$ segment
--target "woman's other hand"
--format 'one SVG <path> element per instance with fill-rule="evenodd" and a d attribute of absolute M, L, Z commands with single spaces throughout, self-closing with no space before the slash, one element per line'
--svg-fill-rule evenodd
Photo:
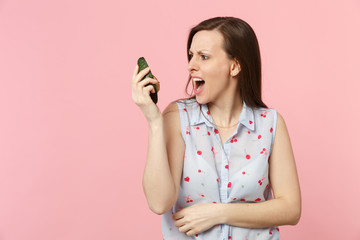
<path fill-rule="evenodd" d="M 180 232 L 185 232 L 188 236 L 192 236 L 200 233 L 205 231 L 218 224 L 219 224 L 217 216 L 218 215 L 216 211 L 218 211 L 217 204 L 211 203 L 199 203 L 201 204 L 196 204 L 186 208 L 181 209 L 181 210 L 173 214 L 174 224 L 177 228 L 178 227 Z"/>
<path fill-rule="evenodd" d="M 135 103 L 139 106 L 146 118 L 149 123 L 161 117 L 161 113 L 158 107 L 152 100 L 150 96 L 150 92 L 155 94 L 155 89 L 151 84 L 155 84 L 158 92 L 160 89 L 160 84 L 157 79 L 147 78 L 141 81 L 142 78 L 150 71 L 148 67 L 139 72 L 138 73 L 139 67 L 137 64 L 133 72 L 132 83 L 132 98 Z M 149 84 L 148 86 L 145 85 Z"/>

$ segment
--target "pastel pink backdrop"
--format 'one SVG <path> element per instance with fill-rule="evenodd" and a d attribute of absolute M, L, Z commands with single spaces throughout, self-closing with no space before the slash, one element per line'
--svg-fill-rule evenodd
<path fill-rule="evenodd" d="M 216 16 L 234 16 L 244 19 L 254 28 L 260 43 L 263 67 L 263 99 L 267 105 L 278 110 L 284 117 L 290 134 L 301 183 L 303 206 L 302 218 L 298 225 L 281 227 L 282 239 L 298 240 L 303 239 L 360 239 L 359 177 L 360 161 L 359 156 L 360 114 L 357 108 L 359 103 L 360 29 L 360 4 L 358 0 L 335 1 L 189 1 L 128 1 L 41 1 L 1 0 L 0 5 L 0 212 L 0 240 L 161 239 L 161 217 L 152 213 L 148 208 L 142 189 L 141 181 L 147 153 L 147 123 L 141 112 L 132 101 L 130 81 L 138 56 L 146 57 L 154 73 L 161 82 L 158 105 L 162 111 L 172 100 L 186 96 L 184 90 L 187 78 L 186 41 L 189 29 L 202 20 Z"/>

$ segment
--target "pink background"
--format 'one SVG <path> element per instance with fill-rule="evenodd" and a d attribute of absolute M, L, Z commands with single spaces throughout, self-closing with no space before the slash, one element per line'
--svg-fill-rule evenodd
<path fill-rule="evenodd" d="M 298 225 L 281 227 L 282 239 L 341 239 L 360 240 L 359 176 L 360 162 L 359 153 L 360 91 L 360 4 L 359 0 L 333 1 L 241 1 L 237 0 L 225 1 L 184 0 L 175 4 L 170 1 L 130 1 L 125 4 L 121 1 L 92 1 L 0 0 L 0 240 L 161 239 L 161 217 L 152 213 L 148 208 L 142 189 L 141 181 L 147 153 L 147 125 L 145 117 L 131 99 L 131 77 L 138 57 L 145 56 L 153 72 L 161 82 L 158 105 L 162 111 L 172 100 L 186 96 L 184 90 L 187 78 L 186 42 L 189 29 L 204 19 L 216 16 L 235 16 L 246 20 L 254 29 L 259 39 L 263 65 L 263 98 L 267 105 L 278 110 L 284 117 L 290 134 L 301 183 L 303 206 L 302 218 Z"/>

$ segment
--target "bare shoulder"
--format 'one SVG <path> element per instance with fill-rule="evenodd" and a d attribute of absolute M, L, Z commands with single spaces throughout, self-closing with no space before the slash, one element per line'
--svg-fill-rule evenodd
<path fill-rule="evenodd" d="M 179 111 L 177 104 L 175 102 L 171 102 L 164 110 L 162 114 L 162 116 L 164 120 L 164 126 L 165 128 L 169 128 L 176 129 L 181 135 L 181 131 Z"/>
<path fill-rule="evenodd" d="M 272 152 L 270 156 L 270 167 L 272 175 L 272 180 L 276 186 L 282 185 L 275 180 L 281 179 L 278 176 L 285 176 L 284 172 L 291 173 L 296 177 L 296 172 L 295 161 L 291 142 L 285 121 L 282 115 L 277 111 L 277 119 L 275 135 Z M 282 179 L 282 180 L 286 181 L 286 179 Z"/>
<path fill-rule="evenodd" d="M 162 114 L 164 116 L 170 115 L 168 114 L 174 115 L 174 114 L 178 116 L 179 113 L 177 104 L 175 102 L 171 102 L 164 110 Z"/>
<path fill-rule="evenodd" d="M 282 136 L 279 138 L 283 138 L 285 137 L 289 138 L 288 133 L 287 127 L 283 116 L 277 110 L 277 121 L 276 126 L 275 139 L 277 138 L 276 136 Z"/>
<path fill-rule="evenodd" d="M 280 113 L 281 112 L 277 111 L 277 122 L 278 126 L 284 126 L 285 125 L 285 121 L 283 117 Z"/>

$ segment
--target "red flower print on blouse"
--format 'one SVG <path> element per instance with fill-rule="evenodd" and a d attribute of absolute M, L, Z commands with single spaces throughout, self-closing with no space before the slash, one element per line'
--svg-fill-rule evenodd
<path fill-rule="evenodd" d="M 186 134 L 190 135 L 190 131 L 188 130 L 190 130 L 189 126 L 186 126 Z"/>
<path fill-rule="evenodd" d="M 265 154 L 263 155 L 267 156 L 269 152 L 270 151 L 265 148 L 263 148 L 261 152 L 259 153 L 261 154 Z"/>
<path fill-rule="evenodd" d="M 211 150 L 213 152 L 214 158 L 217 153 L 218 153 L 214 148 L 213 146 Z"/>
<path fill-rule="evenodd" d="M 264 179 L 263 175 L 262 177 L 258 182 L 260 186 L 263 184 Z"/>
<path fill-rule="evenodd" d="M 262 114 L 259 115 L 262 116 L 264 118 L 266 118 L 267 114 L 268 113 L 270 112 L 265 110 L 264 110 Z"/>
<path fill-rule="evenodd" d="M 188 203 L 193 202 L 193 201 L 190 195 L 186 196 L 184 198 L 187 204 Z"/>

